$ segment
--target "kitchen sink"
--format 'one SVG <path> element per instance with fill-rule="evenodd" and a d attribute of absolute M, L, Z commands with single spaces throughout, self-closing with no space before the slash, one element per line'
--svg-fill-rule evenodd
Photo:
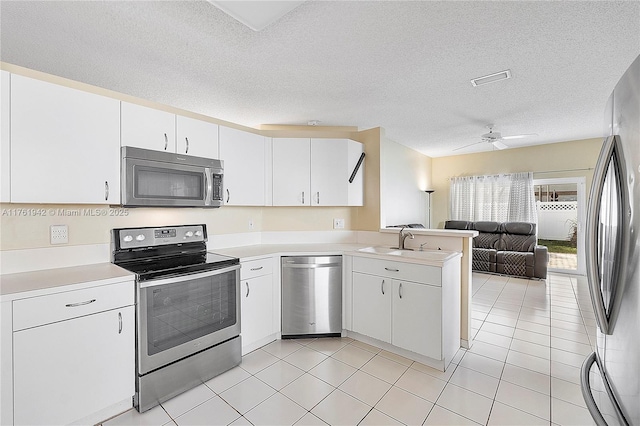
<path fill-rule="evenodd" d="M 378 247 L 368 247 L 360 249 L 357 251 L 376 254 L 393 255 L 400 255 L 401 250 L 397 249 L 398 248 Z"/>
<path fill-rule="evenodd" d="M 375 246 L 358 249 L 361 252 L 382 255 L 386 255 L 403 258 L 421 259 L 435 261 L 443 261 L 450 257 L 452 253 L 447 251 L 435 250 L 426 250 L 422 251 L 408 250 L 402 250 L 394 248 Z"/>

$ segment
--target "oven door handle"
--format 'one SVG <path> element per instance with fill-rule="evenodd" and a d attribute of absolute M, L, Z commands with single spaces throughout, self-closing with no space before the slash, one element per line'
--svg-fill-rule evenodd
<path fill-rule="evenodd" d="M 139 284 L 141 289 L 145 288 L 177 283 L 210 277 L 216 275 L 224 274 L 225 273 L 240 269 L 240 265 L 235 265 L 230 267 L 208 271 L 200 273 L 196 273 L 183 275 L 179 275 L 168 278 L 144 281 Z"/>

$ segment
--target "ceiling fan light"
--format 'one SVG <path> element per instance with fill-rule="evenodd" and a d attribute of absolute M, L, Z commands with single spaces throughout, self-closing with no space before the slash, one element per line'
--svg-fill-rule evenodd
<path fill-rule="evenodd" d="M 474 87 L 500 81 L 511 78 L 511 70 L 505 70 L 499 72 L 477 78 L 471 79 L 471 83 Z"/>

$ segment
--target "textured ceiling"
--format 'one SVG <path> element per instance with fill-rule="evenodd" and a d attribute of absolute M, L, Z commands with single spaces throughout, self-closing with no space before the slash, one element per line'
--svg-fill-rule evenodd
<path fill-rule="evenodd" d="M 491 144 L 480 144 L 453 153 L 453 149 L 479 141 L 487 123 L 493 123 L 503 135 L 538 133 L 537 137 L 504 142 L 511 147 L 601 137 L 604 105 L 617 80 L 640 52 L 640 2 L 551 1 L 535 2 L 509 1 L 406 1 L 308 1 L 259 33 L 252 31 L 206 1 L 0 1 L 0 60 L 253 127 L 263 124 L 305 124 L 310 120 L 320 120 L 322 125 L 347 125 L 361 128 L 384 127 L 388 138 L 435 157 L 491 149 Z M 474 88 L 469 79 L 504 70 L 511 69 L 512 79 Z"/>

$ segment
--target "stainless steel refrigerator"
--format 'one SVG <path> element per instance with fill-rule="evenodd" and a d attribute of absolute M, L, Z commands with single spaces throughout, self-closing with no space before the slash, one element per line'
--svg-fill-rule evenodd
<path fill-rule="evenodd" d="M 640 425 L 640 55 L 621 78 L 610 97 L 605 112 L 605 130 L 607 135 L 594 172 L 587 215 L 587 277 L 598 326 L 595 352 L 584 361 L 581 373 L 582 392 L 587 406 L 595 422 L 600 425 Z"/>

